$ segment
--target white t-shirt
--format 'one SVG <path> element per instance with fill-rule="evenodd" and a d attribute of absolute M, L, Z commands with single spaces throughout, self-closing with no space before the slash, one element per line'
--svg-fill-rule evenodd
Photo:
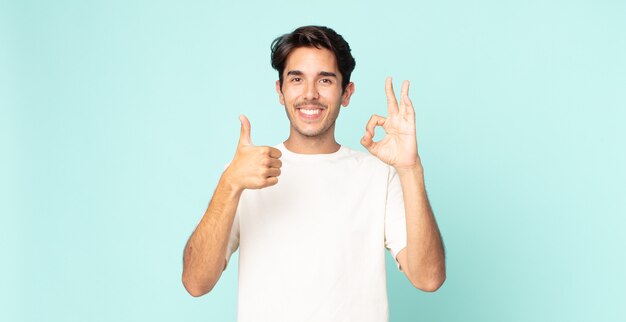
<path fill-rule="evenodd" d="M 280 144 L 282 166 L 278 184 L 260 190 L 245 190 L 240 199 L 226 254 L 227 262 L 235 250 L 239 248 L 238 322 L 320 321 L 331 322 L 335 321 L 388 322 L 388 307 L 384 248 L 389 249 L 395 258 L 406 245 L 406 225 L 401 186 L 395 170 L 375 157 L 343 146 L 336 153 L 305 155 L 293 153 Z"/>

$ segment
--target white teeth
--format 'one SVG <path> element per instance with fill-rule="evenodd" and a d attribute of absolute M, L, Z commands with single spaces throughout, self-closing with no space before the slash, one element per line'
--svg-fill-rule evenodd
<path fill-rule="evenodd" d="M 310 115 L 315 115 L 320 113 L 320 109 L 300 109 L 300 110 L 303 114 Z"/>

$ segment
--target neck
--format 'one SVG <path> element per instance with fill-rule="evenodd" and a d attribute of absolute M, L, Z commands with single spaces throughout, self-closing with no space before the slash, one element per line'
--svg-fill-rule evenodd
<path fill-rule="evenodd" d="M 334 126 L 325 133 L 319 136 L 311 137 L 305 136 L 299 133 L 292 128 L 289 138 L 284 143 L 285 146 L 289 151 L 300 154 L 328 154 L 336 152 L 339 150 L 340 146 L 335 140 L 334 135 Z"/>

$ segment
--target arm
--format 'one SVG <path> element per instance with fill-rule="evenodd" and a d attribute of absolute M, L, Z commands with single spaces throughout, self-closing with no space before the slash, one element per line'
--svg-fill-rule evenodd
<path fill-rule="evenodd" d="M 425 190 L 423 171 L 421 165 L 412 168 L 402 169 L 397 169 L 402 188 L 406 215 L 407 237 L 407 247 L 398 253 L 397 258 L 407 277 L 415 287 L 428 292 L 436 291 L 445 281 L 445 253 L 440 233 Z"/>
<path fill-rule="evenodd" d="M 183 257 L 183 264 L 182 283 L 192 296 L 200 296 L 209 292 L 217 282 L 226 264 L 225 254 L 237 207 L 242 193 L 244 189 L 258 189 L 274 185 L 278 182 L 281 164 L 280 158 L 281 152 L 277 149 L 265 146 L 253 146 L 250 139 L 250 123 L 244 115 L 240 117 L 242 124 L 240 138 L 235 156 L 227 169 L 222 174 L 211 201 L 200 222 L 186 244 Z"/>
<path fill-rule="evenodd" d="M 397 103 L 392 86 L 391 77 L 386 80 L 386 92 L 389 117 L 385 118 L 377 115 L 373 115 L 366 126 L 366 131 L 361 141 L 368 151 L 383 161 L 396 169 L 401 183 L 404 201 L 407 233 L 407 247 L 398 253 L 397 260 L 408 278 L 415 287 L 425 291 L 435 291 L 442 285 L 445 279 L 445 257 L 442 239 L 426 194 L 422 165 L 417 150 L 414 109 L 408 95 L 409 84 L 406 80 L 402 85 L 401 104 Z M 382 126 L 387 135 L 380 141 L 373 142 L 374 130 L 378 126 Z"/>
<path fill-rule="evenodd" d="M 235 214 L 242 190 L 235 187 L 225 171 L 220 179 L 211 201 L 200 222 L 186 244 L 183 257 L 183 269 L 182 280 L 185 287 L 192 296 L 200 296 L 209 292 L 217 282 L 226 266 L 225 254 Z"/>

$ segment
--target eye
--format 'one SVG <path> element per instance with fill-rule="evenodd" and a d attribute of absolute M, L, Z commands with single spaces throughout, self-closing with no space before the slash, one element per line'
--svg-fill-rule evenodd
<path fill-rule="evenodd" d="M 299 77 L 294 77 L 290 80 L 293 82 L 300 82 L 301 80 L 301 78 Z"/>
<path fill-rule="evenodd" d="M 325 79 L 321 79 L 320 82 L 324 84 L 332 84 L 332 80 L 327 78 L 323 78 Z"/>

